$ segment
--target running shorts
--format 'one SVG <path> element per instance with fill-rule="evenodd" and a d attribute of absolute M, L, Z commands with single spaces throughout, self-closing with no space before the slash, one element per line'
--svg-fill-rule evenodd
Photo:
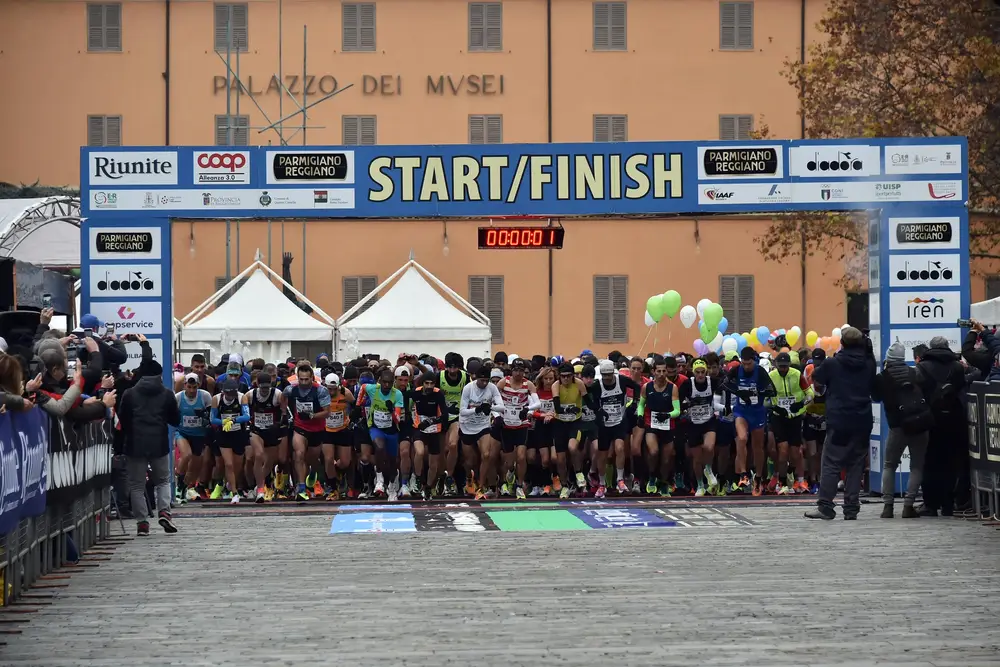
<path fill-rule="evenodd" d="M 745 420 L 750 431 L 763 430 L 766 425 L 766 411 L 762 410 L 757 410 L 751 411 L 735 411 L 734 413 L 737 419 Z"/>
<path fill-rule="evenodd" d="M 261 438 L 266 448 L 274 447 L 278 446 L 282 437 L 284 437 L 284 432 L 279 428 L 258 429 L 254 427 L 251 427 L 251 433 Z"/>
<path fill-rule="evenodd" d="M 528 429 L 524 428 L 515 429 L 501 428 L 501 437 L 500 439 L 502 452 L 506 454 L 514 452 L 516 447 L 526 446 Z"/>
<path fill-rule="evenodd" d="M 354 440 L 353 434 L 348 428 L 344 428 L 338 431 L 325 431 L 324 433 L 323 444 L 333 445 L 337 447 L 352 447 Z"/>
<path fill-rule="evenodd" d="M 354 443 L 357 451 L 360 451 L 361 446 L 372 446 L 372 441 L 370 435 L 369 429 L 366 424 L 359 423 L 355 423 L 353 428 L 354 436 Z"/>
<path fill-rule="evenodd" d="M 488 427 L 474 434 L 467 434 L 463 432 L 460 433 L 461 445 L 470 446 L 474 447 L 478 446 L 478 443 L 481 438 L 487 435 L 493 436 L 493 431 L 492 427 Z"/>
<path fill-rule="evenodd" d="M 553 442 L 553 422 L 545 423 L 538 419 L 535 423 L 534 428 L 529 430 L 528 439 L 528 445 L 534 449 L 544 449 L 552 446 Z"/>
<path fill-rule="evenodd" d="M 813 441 L 821 443 L 825 440 L 826 434 L 826 427 L 825 416 L 806 413 L 803 424 L 803 441 Z"/>
<path fill-rule="evenodd" d="M 630 438 L 631 429 L 627 423 L 624 421 L 612 427 L 599 426 L 598 431 L 598 450 L 604 452 L 610 450 L 614 442 L 619 439 L 628 442 Z"/>
<path fill-rule="evenodd" d="M 498 442 L 502 441 L 503 424 L 502 419 L 498 418 L 493 420 L 490 430 L 491 437 Z"/>
<path fill-rule="evenodd" d="M 413 442 L 423 442 L 427 452 L 430 455 L 439 455 L 441 452 L 441 433 L 426 433 L 417 431 L 413 434 Z"/>
<path fill-rule="evenodd" d="M 375 427 L 370 427 L 369 430 L 371 438 L 373 444 L 377 447 L 377 441 L 382 439 L 387 454 L 394 457 L 398 455 L 399 447 L 399 435 L 395 433 L 386 433 L 382 430 Z"/>
<path fill-rule="evenodd" d="M 232 450 L 234 455 L 239 456 L 243 456 L 249 443 L 249 432 L 241 430 L 233 433 L 220 433 L 217 437 L 217 444 L 220 449 L 228 449 Z"/>
<path fill-rule="evenodd" d="M 696 447 L 703 444 L 705 435 L 710 432 L 717 433 L 718 423 L 714 417 L 704 424 L 698 424 L 691 422 L 687 423 L 686 434 L 686 445 L 689 447 Z"/>
<path fill-rule="evenodd" d="M 298 435 L 304 438 L 309 448 L 322 446 L 325 435 L 325 431 L 308 431 L 297 427 L 293 427 L 293 432 Z"/>
<path fill-rule="evenodd" d="M 552 438 L 553 444 L 557 453 L 564 453 L 568 452 L 570 439 L 580 441 L 579 419 L 571 422 L 555 421 L 552 428 Z"/>
<path fill-rule="evenodd" d="M 207 438 L 203 434 L 202 436 L 188 435 L 178 432 L 177 437 L 179 439 L 183 439 L 188 443 L 193 456 L 200 457 L 203 453 L 207 443 Z"/>
<path fill-rule="evenodd" d="M 585 422 L 581 420 L 576 423 L 581 427 L 578 433 L 578 441 L 582 444 L 588 444 L 597 440 L 598 436 L 598 430 L 595 421 Z"/>
<path fill-rule="evenodd" d="M 774 435 L 776 443 L 786 442 L 791 446 L 800 446 L 802 443 L 803 420 L 802 416 L 787 418 L 779 416 L 773 416 L 770 422 L 770 425 Z"/>
<path fill-rule="evenodd" d="M 722 419 L 717 421 L 716 432 L 716 446 L 730 446 L 735 443 L 736 436 L 735 421 L 729 421 Z"/>
<path fill-rule="evenodd" d="M 646 428 L 644 431 L 644 437 L 651 435 L 655 437 L 659 446 L 669 445 L 673 443 L 675 438 L 675 432 L 671 430 L 663 430 Z"/>

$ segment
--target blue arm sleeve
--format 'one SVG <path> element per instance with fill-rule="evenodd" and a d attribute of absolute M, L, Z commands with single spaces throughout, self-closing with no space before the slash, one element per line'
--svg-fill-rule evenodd
<path fill-rule="evenodd" d="M 240 423 L 240 424 L 249 422 L 250 420 L 249 406 L 244 404 L 241 409 L 241 415 L 233 420 L 236 423 Z"/>
<path fill-rule="evenodd" d="M 211 423 L 216 426 L 222 426 L 223 422 L 220 416 L 219 408 L 213 407 L 211 413 Z"/>

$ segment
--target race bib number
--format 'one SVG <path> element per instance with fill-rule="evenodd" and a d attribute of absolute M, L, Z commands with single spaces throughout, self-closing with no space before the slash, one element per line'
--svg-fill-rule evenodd
<path fill-rule="evenodd" d="M 393 425 L 392 414 L 386 411 L 375 410 L 373 414 L 373 422 L 376 428 L 383 429 L 391 428 Z"/>
<path fill-rule="evenodd" d="M 421 432 L 431 434 L 436 433 L 440 433 L 442 429 L 441 424 L 433 424 L 421 429 Z"/>
<path fill-rule="evenodd" d="M 657 417 L 659 413 L 653 412 L 655 413 L 651 413 L 650 427 L 655 430 L 666 431 L 670 430 L 670 418 L 662 421 Z"/>
<path fill-rule="evenodd" d="M 254 425 L 259 429 L 268 429 L 274 427 L 274 416 L 270 413 L 255 413 L 254 418 Z"/>
<path fill-rule="evenodd" d="M 623 406 L 617 404 L 605 405 L 604 409 L 608 416 L 605 420 L 606 425 L 613 426 L 621 422 L 623 414 Z"/>
<path fill-rule="evenodd" d="M 777 402 L 780 407 L 790 411 L 792 405 L 795 401 L 793 397 L 779 397 Z"/>
<path fill-rule="evenodd" d="M 521 407 L 510 405 L 505 405 L 503 417 L 504 423 L 511 426 L 518 426 L 522 424 L 522 420 L 520 418 Z"/>
<path fill-rule="evenodd" d="M 749 405 L 756 406 L 759 404 L 759 398 L 755 388 L 750 388 L 751 393 L 750 398 Z"/>
<path fill-rule="evenodd" d="M 700 404 L 691 407 L 689 410 L 689 415 L 690 419 L 693 423 L 702 424 L 707 422 L 711 419 L 713 411 L 711 405 Z"/>
<path fill-rule="evenodd" d="M 296 413 L 307 413 L 312 414 L 313 410 L 313 401 L 304 401 L 296 400 L 295 407 Z"/>
<path fill-rule="evenodd" d="M 540 402 L 540 412 L 547 413 L 554 412 L 554 401 L 550 399 L 541 399 Z"/>
<path fill-rule="evenodd" d="M 182 419 L 182 427 L 191 429 L 200 428 L 203 426 L 203 421 L 201 417 L 194 415 L 185 415 Z"/>
<path fill-rule="evenodd" d="M 326 428 L 331 429 L 343 428 L 345 421 L 345 413 L 342 411 L 337 411 L 329 414 L 326 419 Z"/>

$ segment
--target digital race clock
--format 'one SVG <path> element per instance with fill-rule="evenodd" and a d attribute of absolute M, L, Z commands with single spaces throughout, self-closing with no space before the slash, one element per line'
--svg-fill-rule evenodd
<path fill-rule="evenodd" d="M 562 249 L 565 229 L 561 227 L 480 227 L 478 231 L 479 249 Z"/>

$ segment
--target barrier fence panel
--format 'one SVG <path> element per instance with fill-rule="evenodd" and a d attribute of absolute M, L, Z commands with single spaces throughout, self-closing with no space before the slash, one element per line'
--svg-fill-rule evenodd
<path fill-rule="evenodd" d="M 982 515 L 982 504 L 985 499 L 990 516 L 997 517 L 1000 509 L 1000 382 L 974 382 L 967 393 L 968 449 L 972 493 L 976 511 Z"/>
<path fill-rule="evenodd" d="M 69 537 L 78 554 L 108 536 L 108 512 L 111 500 L 109 484 L 112 452 L 112 426 L 109 420 L 76 424 L 49 416 L 41 409 L 35 408 L 26 412 L 0 414 L 0 491 L 0 607 L 9 604 L 41 576 L 69 561 Z"/>

